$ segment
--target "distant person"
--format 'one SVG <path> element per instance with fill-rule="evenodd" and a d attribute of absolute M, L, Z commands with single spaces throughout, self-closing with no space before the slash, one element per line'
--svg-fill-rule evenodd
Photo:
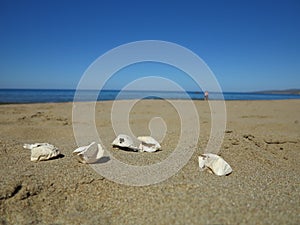
<path fill-rule="evenodd" d="M 208 95 L 209 95 L 208 91 L 205 91 L 204 96 L 204 100 L 207 101 L 208 99 Z"/>

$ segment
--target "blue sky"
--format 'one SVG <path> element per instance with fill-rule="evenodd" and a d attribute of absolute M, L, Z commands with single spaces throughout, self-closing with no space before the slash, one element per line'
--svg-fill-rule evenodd
<path fill-rule="evenodd" d="M 84 72 L 93 61 L 109 50 L 125 43 L 142 40 L 162 40 L 176 43 L 190 49 L 202 58 L 214 73 L 224 91 L 253 91 L 258 90 L 300 88 L 300 1 L 230 1 L 120 1 L 61 1 L 57 0 L 29 1 L 0 0 L 0 88 L 32 88 L 69 89 L 75 88 Z M 129 80 L 143 75 L 147 67 L 138 67 L 133 70 L 124 71 L 122 76 Z M 185 84 L 186 89 L 195 89 L 191 81 L 175 72 L 170 78 L 181 84 Z M 120 79 L 113 79 L 107 84 L 107 88 L 119 88 L 125 84 L 119 83 Z"/>

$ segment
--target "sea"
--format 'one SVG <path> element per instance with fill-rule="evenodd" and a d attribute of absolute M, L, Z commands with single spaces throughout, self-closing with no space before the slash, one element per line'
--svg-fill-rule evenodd
<path fill-rule="evenodd" d="M 58 90 L 50 89 L 52 90 L 40 89 L 0 89 L 0 104 L 9 103 L 45 103 L 64 102 L 83 101 L 106 101 L 110 100 L 149 99 L 183 99 L 204 100 L 204 92 L 192 92 L 156 91 L 131 91 L 109 90 L 100 90 L 102 91 L 88 90 L 80 91 L 80 95 L 76 94 L 76 90 Z M 209 100 L 275 100 L 296 99 L 300 99 L 300 95 L 284 94 L 247 93 L 242 92 L 226 92 L 222 93 L 209 93 Z"/>

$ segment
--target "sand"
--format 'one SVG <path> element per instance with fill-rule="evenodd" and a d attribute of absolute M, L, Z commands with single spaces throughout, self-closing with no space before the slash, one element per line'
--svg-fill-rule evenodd
<path fill-rule="evenodd" d="M 210 133 L 211 119 L 208 103 L 203 101 L 195 101 L 200 120 L 201 131 L 198 144 L 190 147 L 197 149 L 187 164 L 175 175 L 161 183 L 140 187 L 119 184 L 101 176 L 90 165 L 81 164 L 72 157 L 72 151 L 77 147 L 72 128 L 72 103 L 22 104 L 0 105 L 0 152 L 1 156 L 0 171 L 1 178 L 0 187 L 0 224 L 300 224 L 300 104 L 300 100 L 282 100 L 278 101 L 226 101 L 227 113 L 227 127 L 220 154 L 232 167 L 234 171 L 229 176 L 219 177 L 207 172 L 200 172 L 198 166 L 198 155 L 204 152 Z M 143 100 L 136 104 L 130 114 L 131 129 L 135 135 L 149 135 L 148 122 L 154 117 L 162 117 L 167 127 L 166 135 L 161 144 L 163 150 L 156 153 L 134 153 L 110 148 L 110 144 L 115 137 L 110 120 L 112 102 L 100 102 L 96 108 L 96 125 L 104 145 L 118 160 L 135 165 L 144 165 L 158 162 L 168 156 L 176 145 L 180 130 L 179 116 L 170 104 L 161 100 Z M 35 163 L 30 161 L 30 151 L 22 148 L 23 143 L 48 142 L 60 148 L 62 158 Z M 185 135 L 194 135 L 186 131 Z"/>

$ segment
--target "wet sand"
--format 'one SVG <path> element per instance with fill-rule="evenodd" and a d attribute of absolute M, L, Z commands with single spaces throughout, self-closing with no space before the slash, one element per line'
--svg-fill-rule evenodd
<path fill-rule="evenodd" d="M 72 103 L 22 104 L 0 105 L 0 152 L 1 156 L 0 171 L 1 176 L 0 189 L 0 224 L 300 224 L 300 218 L 300 100 L 281 100 L 279 101 L 227 101 L 227 126 L 224 139 L 219 153 L 233 168 L 233 173 L 224 177 L 218 177 L 207 172 L 200 172 L 198 166 L 198 155 L 204 152 L 209 138 L 211 123 L 211 113 L 207 102 L 195 101 L 200 121 L 200 132 L 198 144 L 190 147 L 197 149 L 187 164 L 175 175 L 161 183 L 140 187 L 123 185 L 111 181 L 101 176 L 88 165 L 81 164 L 72 157 L 72 152 L 77 146 L 73 133 L 72 120 Z M 104 146 L 120 161 L 135 165 L 146 165 L 158 162 L 165 158 L 173 151 L 180 133 L 180 118 L 175 109 L 166 101 L 158 100 L 144 100 L 137 103 L 130 112 L 129 121 L 134 135 L 150 135 L 149 123 L 153 117 L 162 117 L 167 128 L 164 139 L 161 143 L 162 151 L 155 153 L 135 153 L 112 149 L 110 144 L 115 137 L 111 122 L 111 101 L 97 103 L 96 111 L 96 125 Z M 22 149 L 23 143 L 48 142 L 58 147 L 62 154 L 61 158 L 35 163 L 30 161 L 30 151 Z M 184 135 L 194 135 L 187 131 Z"/>

